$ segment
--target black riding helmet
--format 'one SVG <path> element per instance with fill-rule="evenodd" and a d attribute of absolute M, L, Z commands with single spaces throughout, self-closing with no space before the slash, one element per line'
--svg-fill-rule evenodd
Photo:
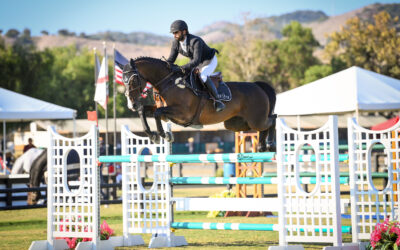
<path fill-rule="evenodd" d="M 188 30 L 188 27 L 185 21 L 181 20 L 178 20 L 174 21 L 171 25 L 170 29 L 170 33 L 173 33 L 179 31 Z"/>

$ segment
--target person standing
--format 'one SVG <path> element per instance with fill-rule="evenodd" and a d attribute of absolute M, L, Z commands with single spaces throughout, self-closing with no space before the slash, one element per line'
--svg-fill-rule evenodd
<path fill-rule="evenodd" d="M 24 153 L 30 149 L 32 148 L 36 148 L 36 147 L 33 143 L 33 139 L 31 138 L 28 139 L 28 144 L 24 146 L 23 150 L 23 154 Z"/>

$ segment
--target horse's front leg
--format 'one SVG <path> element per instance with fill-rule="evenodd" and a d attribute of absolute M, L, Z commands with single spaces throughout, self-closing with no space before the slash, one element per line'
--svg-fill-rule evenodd
<path fill-rule="evenodd" d="M 153 143 L 158 143 L 160 142 L 160 138 L 158 134 L 154 132 L 151 131 L 149 126 L 147 122 L 147 119 L 145 113 L 143 109 L 139 110 L 138 109 L 138 113 L 143 127 L 144 131 L 146 134 L 150 139 Z"/>
<path fill-rule="evenodd" d="M 171 108 L 166 107 L 162 107 L 155 110 L 154 115 L 156 123 L 158 134 L 160 136 L 164 138 L 169 142 L 173 142 L 174 140 L 172 133 L 168 131 L 166 133 L 164 130 L 161 121 L 162 117 L 167 115 L 169 113 L 170 109 Z"/>

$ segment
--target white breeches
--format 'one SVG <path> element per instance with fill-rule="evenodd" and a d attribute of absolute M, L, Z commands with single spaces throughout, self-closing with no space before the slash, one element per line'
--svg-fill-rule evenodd
<path fill-rule="evenodd" d="M 216 68 L 218 63 L 217 60 L 217 58 L 214 54 L 214 56 L 208 65 L 205 66 L 201 68 L 200 73 L 201 79 L 204 81 L 202 82 L 206 82 L 208 76 L 212 74 Z"/>

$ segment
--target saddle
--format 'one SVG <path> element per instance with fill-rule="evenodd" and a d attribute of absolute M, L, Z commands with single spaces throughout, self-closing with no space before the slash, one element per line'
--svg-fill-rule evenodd
<path fill-rule="evenodd" d="M 197 96 L 204 97 L 208 99 L 212 100 L 213 98 L 206 87 L 205 87 L 200 78 L 200 75 L 197 69 L 193 69 L 190 74 L 188 74 L 182 77 L 178 77 L 175 81 L 176 85 L 181 88 L 189 88 Z M 227 85 L 222 79 L 222 72 L 214 72 L 210 77 L 217 89 L 218 93 L 218 98 L 222 101 L 227 102 L 231 101 L 232 97 L 231 91 Z"/>

